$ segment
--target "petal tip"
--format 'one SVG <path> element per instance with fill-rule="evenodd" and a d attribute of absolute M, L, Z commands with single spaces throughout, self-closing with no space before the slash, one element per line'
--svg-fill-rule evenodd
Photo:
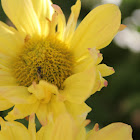
<path fill-rule="evenodd" d="M 94 127 L 94 130 L 97 132 L 99 129 L 99 124 L 97 122 Z"/>
<path fill-rule="evenodd" d="M 29 118 L 30 121 L 33 122 L 34 122 L 35 118 L 35 113 L 32 113 Z"/>
<path fill-rule="evenodd" d="M 119 30 L 119 31 L 123 31 L 127 26 L 123 24 L 121 24 Z"/>
<path fill-rule="evenodd" d="M 50 5 L 54 8 L 54 10 L 60 14 L 64 14 L 63 13 L 61 9 L 58 5 L 54 4 Z"/>
<path fill-rule="evenodd" d="M 87 119 L 86 121 L 85 119 L 84 125 L 86 126 L 90 124 L 91 122 L 91 120 Z"/>
<path fill-rule="evenodd" d="M 104 86 L 107 87 L 108 85 L 108 81 L 106 79 L 104 82 Z"/>
<path fill-rule="evenodd" d="M 110 67 L 110 69 L 114 74 L 115 72 L 115 71 L 113 67 Z"/>

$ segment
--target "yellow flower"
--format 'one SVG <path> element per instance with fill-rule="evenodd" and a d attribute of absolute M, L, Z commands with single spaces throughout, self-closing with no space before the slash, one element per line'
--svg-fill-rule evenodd
<path fill-rule="evenodd" d="M 76 123 L 74 121 L 68 114 L 63 114 L 57 118 L 55 122 L 51 122 L 51 120 L 46 126 L 42 127 L 36 134 L 36 130 L 34 120 L 34 115 L 31 115 L 29 119 L 29 124 L 28 129 L 24 126 L 18 122 L 11 121 L 9 122 L 4 122 L 1 118 L 0 123 L 1 123 L 0 140 L 25 140 L 25 139 L 28 140 L 132 140 L 132 130 L 130 126 L 126 124 L 120 123 L 113 123 L 99 130 L 99 127 L 97 123 L 92 130 L 87 133 L 85 129 L 85 125 L 89 122 L 88 121 L 87 119 L 82 125 L 79 125 Z"/>
<path fill-rule="evenodd" d="M 89 96 L 99 90 L 104 86 L 107 86 L 107 82 L 103 77 L 114 73 L 114 70 L 104 64 L 99 64 L 102 60 L 102 56 L 98 50 L 108 45 L 119 30 L 120 26 L 121 14 L 119 9 L 116 5 L 110 4 L 101 5 L 90 12 L 80 24 L 76 30 L 75 30 L 81 6 L 80 0 L 77 0 L 76 4 L 71 9 L 71 14 L 66 24 L 64 15 L 60 7 L 54 4 L 49 0 L 21 0 L 23 1 L 15 0 L 2 0 L 2 5 L 5 12 L 16 28 L 10 27 L 1 22 L 0 23 L 0 73 L 1 77 L 0 82 L 0 110 L 6 110 L 13 106 L 15 107 L 8 115 L 6 118 L 10 120 L 23 118 L 31 113 L 35 112 L 42 125 L 46 124 L 49 117 L 52 116 L 55 118 L 61 113 L 68 112 L 73 115 L 74 119 L 83 120 L 91 109 L 84 103 Z"/>

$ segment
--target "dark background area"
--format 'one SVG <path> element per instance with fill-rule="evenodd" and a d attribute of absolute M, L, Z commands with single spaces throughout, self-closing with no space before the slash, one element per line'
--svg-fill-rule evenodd
<path fill-rule="evenodd" d="M 87 103 L 93 110 L 89 113 L 88 118 L 92 121 L 88 128 L 92 128 L 94 123 L 99 123 L 100 127 L 103 127 L 113 122 L 123 122 L 131 125 L 133 129 L 133 140 L 140 140 L 140 38 L 136 37 L 131 32 L 131 35 L 137 40 L 131 40 L 130 36 L 126 39 L 120 39 L 114 41 L 107 47 L 101 50 L 103 54 L 104 59 L 102 63 L 104 63 L 115 68 L 116 73 L 106 78 L 109 83 L 107 88 L 103 88 L 100 92 L 97 92 L 88 99 Z M 122 23 L 128 25 L 126 29 L 120 33 L 123 37 L 123 33 L 126 30 L 133 32 L 134 30 L 140 36 L 140 11 L 137 15 L 138 18 L 136 20 L 133 18 L 135 11 L 140 10 L 140 0 L 86 0 L 82 0 L 82 7 L 79 19 L 79 23 L 95 6 L 105 3 L 112 3 L 117 2 L 121 10 L 122 14 Z M 53 0 L 53 2 L 61 7 L 67 18 L 70 13 L 70 7 L 75 4 L 76 0 Z M 8 23 L 8 20 L 3 12 L 0 6 L 0 20 Z M 123 43 L 128 39 L 132 41 L 129 43 Z M 139 42 L 138 48 L 136 51 L 136 42 Z M 5 115 L 7 111 L 5 112 L 1 112 L 1 116 Z M 119 45 L 121 41 L 124 45 Z M 27 124 L 26 120 L 22 123 Z"/>

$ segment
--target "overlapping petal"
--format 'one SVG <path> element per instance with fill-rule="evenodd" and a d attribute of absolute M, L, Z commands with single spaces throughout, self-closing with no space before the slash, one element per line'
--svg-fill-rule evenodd
<path fill-rule="evenodd" d="M 60 93 L 64 95 L 67 98 L 65 99 L 71 102 L 76 103 L 78 103 L 79 104 L 84 102 L 92 93 L 93 88 L 95 83 L 96 71 L 96 70 L 94 67 L 89 70 L 87 70 L 83 72 L 75 74 L 67 78 L 64 82 L 64 90 L 60 91 Z"/>
<path fill-rule="evenodd" d="M 42 126 L 45 126 L 48 122 L 49 115 L 52 115 L 48 113 L 50 112 L 49 111 L 47 105 L 43 103 L 40 103 L 38 108 L 36 112 L 36 114 Z"/>
<path fill-rule="evenodd" d="M 18 122 L 6 122 L 0 118 L 0 123 L 1 127 L 0 136 L 1 140 L 20 140 L 18 139 L 23 140 L 27 139 L 25 140 L 31 140 L 30 134 L 29 133 L 26 127 L 20 123 Z"/>
<path fill-rule="evenodd" d="M 71 114 L 74 119 L 79 122 L 83 122 L 83 120 L 85 120 L 87 116 L 88 113 L 92 110 L 88 105 L 84 103 L 80 104 L 72 103 L 68 101 L 65 101 L 65 105 L 67 109 L 67 110 L 69 113 L 70 114 Z"/>
<path fill-rule="evenodd" d="M 18 104 L 14 106 L 13 110 L 9 112 L 7 116 L 5 118 L 6 120 L 10 120 L 10 121 L 18 119 L 22 119 L 25 118 L 25 117 L 30 115 L 31 114 L 36 112 L 39 106 L 39 102 L 35 101 L 37 102 L 30 104 Z"/>
<path fill-rule="evenodd" d="M 41 136 L 42 139 L 40 140 L 47 140 L 45 139 L 50 140 L 74 140 L 75 138 L 77 129 L 75 124 L 73 120 L 69 115 L 65 114 L 64 115 L 60 115 L 55 122 L 56 123 L 51 122 L 53 123 L 50 123 L 43 128 L 41 128 L 37 135 L 38 135 L 38 140 Z"/>

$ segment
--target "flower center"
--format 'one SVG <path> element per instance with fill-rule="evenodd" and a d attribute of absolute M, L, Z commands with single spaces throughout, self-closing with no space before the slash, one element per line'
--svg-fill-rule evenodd
<path fill-rule="evenodd" d="M 12 66 L 13 74 L 16 78 L 17 79 L 17 83 L 21 86 L 30 86 L 34 80 L 37 84 L 41 79 L 46 81 L 55 85 L 60 89 L 62 89 L 62 85 L 65 79 L 71 75 L 72 75 L 72 70 L 74 62 L 74 58 L 71 51 L 68 48 L 66 44 L 59 40 L 53 37 L 50 37 L 46 38 L 33 38 L 26 41 L 21 51 L 12 62 Z"/>

